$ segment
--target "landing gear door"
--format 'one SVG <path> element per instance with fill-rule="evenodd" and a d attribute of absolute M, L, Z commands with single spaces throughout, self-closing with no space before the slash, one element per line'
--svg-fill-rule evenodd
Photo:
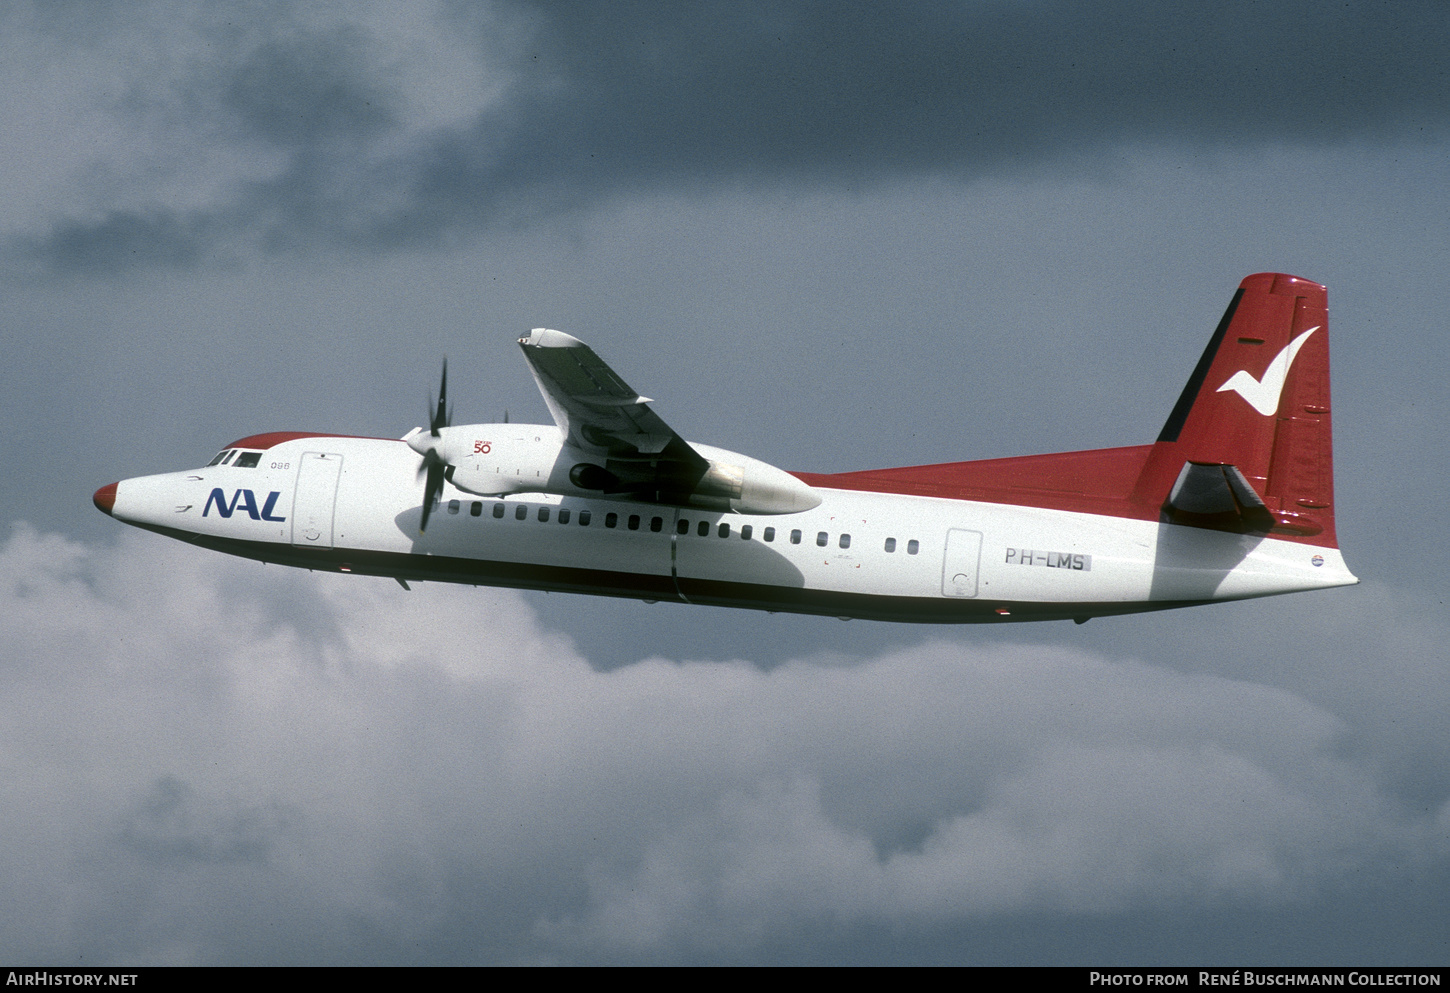
<path fill-rule="evenodd" d="M 982 538 L 982 532 L 951 528 L 948 532 L 943 567 L 942 590 L 944 597 L 973 597 L 977 596 L 979 562 Z"/>
<path fill-rule="evenodd" d="M 336 494 L 343 458 L 339 454 L 305 452 L 299 462 L 292 514 L 292 544 L 304 547 L 333 548 L 333 528 Z"/>

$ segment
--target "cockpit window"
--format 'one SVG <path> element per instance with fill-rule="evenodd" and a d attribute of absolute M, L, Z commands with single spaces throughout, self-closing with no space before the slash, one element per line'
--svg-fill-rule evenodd
<path fill-rule="evenodd" d="M 234 462 L 232 467 L 243 468 L 247 468 L 258 467 L 262 452 L 241 452 Z"/>
<path fill-rule="evenodd" d="M 231 454 L 232 450 L 223 450 L 216 455 L 207 465 L 207 467 L 214 466 L 220 463 Z"/>
<path fill-rule="evenodd" d="M 235 453 L 235 450 L 229 450 L 225 455 L 220 464 L 225 465 L 229 463 Z"/>

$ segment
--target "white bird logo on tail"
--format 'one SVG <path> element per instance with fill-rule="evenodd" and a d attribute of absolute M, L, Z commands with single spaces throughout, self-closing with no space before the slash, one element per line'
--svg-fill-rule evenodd
<path fill-rule="evenodd" d="M 1246 371 L 1240 370 L 1221 385 L 1216 392 L 1235 391 L 1261 415 L 1270 416 L 1276 412 L 1289 370 L 1303 344 L 1320 326 L 1316 326 L 1304 332 L 1294 339 L 1271 361 L 1261 379 L 1256 379 Z"/>

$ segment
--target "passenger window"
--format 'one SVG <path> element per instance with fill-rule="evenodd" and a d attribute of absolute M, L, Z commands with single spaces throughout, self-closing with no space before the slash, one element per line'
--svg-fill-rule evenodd
<path fill-rule="evenodd" d="M 483 503 L 475 501 L 470 504 L 470 516 L 477 517 L 481 516 Z"/>
<path fill-rule="evenodd" d="M 910 555 L 916 555 L 919 550 L 919 542 L 915 539 L 908 540 L 907 549 L 907 553 Z"/>
<path fill-rule="evenodd" d="M 896 539 L 893 537 L 889 537 L 885 539 L 884 550 L 888 553 L 894 553 L 896 546 Z"/>
<path fill-rule="evenodd" d="M 775 528 L 773 526 L 764 528 L 763 537 L 765 542 L 773 542 L 775 537 Z"/>
<path fill-rule="evenodd" d="M 709 522 L 703 520 L 698 523 L 697 534 L 702 537 L 708 536 L 710 529 Z"/>
<path fill-rule="evenodd" d="M 628 530 L 635 531 L 639 529 L 641 521 L 640 515 L 629 515 L 627 522 Z"/>
<path fill-rule="evenodd" d="M 558 513 L 558 522 L 562 524 L 568 524 L 571 517 L 571 511 L 566 508 L 561 508 Z"/>
<path fill-rule="evenodd" d="M 516 520 L 523 521 L 527 519 L 528 514 L 528 510 L 527 506 L 523 504 L 516 505 L 515 516 Z"/>
<path fill-rule="evenodd" d="M 234 467 L 243 468 L 252 468 L 258 466 L 262 452 L 244 452 L 239 455 L 234 463 Z"/>
<path fill-rule="evenodd" d="M 790 544 L 800 544 L 802 539 L 802 532 L 798 529 L 793 529 L 790 534 Z"/>
<path fill-rule="evenodd" d="M 727 522 L 721 522 L 718 527 L 718 535 L 722 538 L 728 538 L 730 534 L 731 528 L 730 524 Z"/>
<path fill-rule="evenodd" d="M 851 542 L 851 535 L 843 533 L 840 537 L 839 542 L 839 547 L 842 549 L 849 549 Z"/>
<path fill-rule="evenodd" d="M 690 522 L 686 519 L 681 518 L 677 524 L 677 534 L 682 535 L 688 534 L 689 530 Z"/>
<path fill-rule="evenodd" d="M 741 529 L 741 538 L 744 540 L 750 540 L 752 535 L 752 525 L 744 525 Z"/>
<path fill-rule="evenodd" d="M 591 511 L 587 509 L 580 510 L 579 519 L 579 526 L 588 526 L 591 521 Z"/>
<path fill-rule="evenodd" d="M 503 518 L 505 514 L 505 505 L 501 503 L 496 503 L 493 507 L 492 512 L 492 516 L 497 519 Z"/>
<path fill-rule="evenodd" d="M 829 539 L 827 532 L 818 532 L 816 543 L 819 547 L 826 547 L 828 543 Z"/>
<path fill-rule="evenodd" d="M 459 513 L 461 505 L 459 500 L 455 499 L 451 499 L 448 503 L 447 510 L 449 514 L 455 515 Z"/>
<path fill-rule="evenodd" d="M 661 517 L 652 517 L 650 524 L 650 531 L 657 533 L 661 531 L 663 526 L 663 521 Z"/>
<path fill-rule="evenodd" d="M 617 513 L 610 512 L 606 514 L 605 523 L 606 528 L 613 528 L 617 527 L 618 517 Z"/>
<path fill-rule="evenodd" d="M 540 506 L 538 509 L 538 513 L 537 517 L 540 522 L 548 522 L 550 518 L 550 508 L 546 506 Z"/>

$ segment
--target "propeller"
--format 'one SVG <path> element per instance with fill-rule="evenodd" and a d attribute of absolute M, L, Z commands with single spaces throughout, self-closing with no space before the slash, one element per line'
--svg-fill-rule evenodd
<path fill-rule="evenodd" d="M 452 411 L 448 408 L 446 399 L 447 377 L 446 357 L 443 362 L 441 379 L 436 410 L 432 411 L 429 423 L 429 433 L 433 441 L 420 450 L 416 443 L 411 446 L 423 456 L 423 461 L 418 470 L 420 474 L 427 472 L 426 476 L 420 526 L 420 533 L 425 531 L 435 502 L 441 492 L 448 463 L 438 454 L 437 442 L 441 437 L 441 429 L 450 426 Z M 433 407 L 430 396 L 429 407 Z"/>

